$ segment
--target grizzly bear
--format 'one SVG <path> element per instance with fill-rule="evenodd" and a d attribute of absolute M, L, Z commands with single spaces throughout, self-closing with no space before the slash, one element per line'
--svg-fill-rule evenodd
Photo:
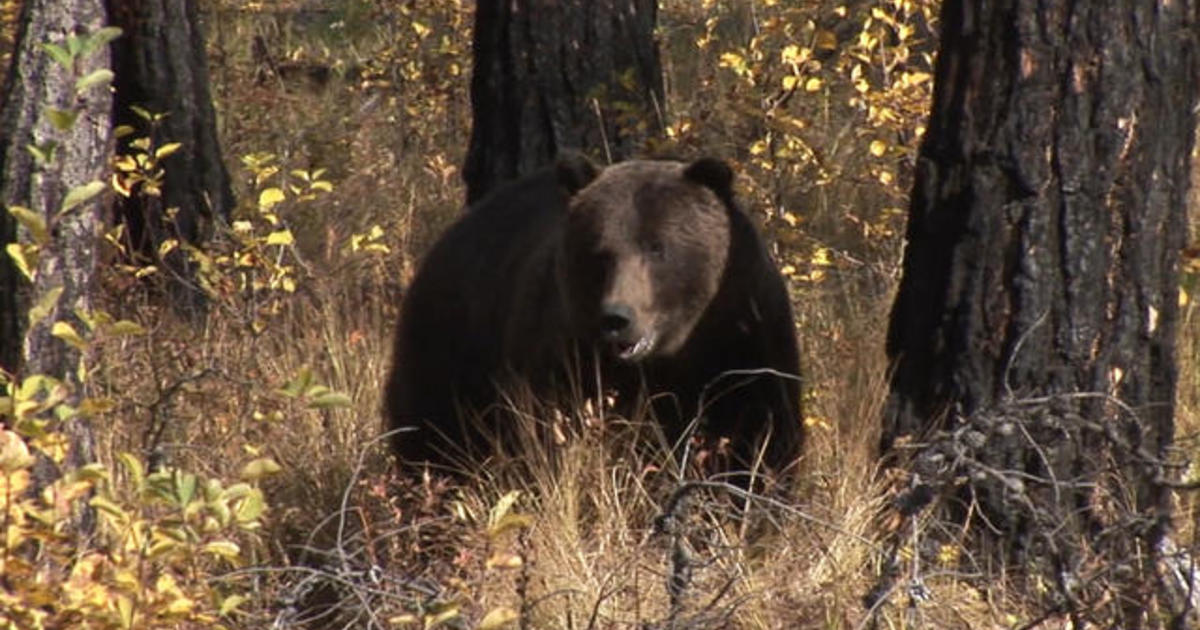
<path fill-rule="evenodd" d="M 567 155 L 551 167 L 500 188 L 470 208 L 430 250 L 404 298 L 395 339 L 393 368 L 386 389 L 386 414 L 394 452 L 402 463 L 444 464 L 485 458 L 514 415 L 504 413 L 507 392 L 523 386 L 540 400 L 567 402 L 614 391 L 619 411 L 647 401 L 669 444 L 677 444 L 696 419 L 700 438 L 723 446 L 728 469 L 746 469 L 758 462 L 781 474 L 798 458 L 804 437 L 799 413 L 798 350 L 788 293 L 752 222 L 734 202 L 730 167 L 710 157 L 687 163 L 672 161 L 628 161 L 600 169 L 581 156 Z"/>

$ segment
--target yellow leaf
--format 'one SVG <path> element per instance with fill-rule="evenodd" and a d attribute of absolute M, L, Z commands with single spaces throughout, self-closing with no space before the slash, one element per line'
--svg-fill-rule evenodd
<path fill-rule="evenodd" d="M 64 321 L 56 321 L 51 328 L 51 334 L 79 350 L 85 350 L 88 344 L 76 331 L 72 325 Z"/>
<path fill-rule="evenodd" d="M 810 77 L 805 83 L 804 87 L 807 92 L 813 92 L 817 91 L 821 89 L 823 84 L 822 80 L 816 77 Z"/>
<path fill-rule="evenodd" d="M 263 477 L 280 472 L 282 469 L 280 465 L 271 458 L 260 458 L 247 463 L 243 468 L 241 472 L 241 478 L 251 481 L 255 481 Z"/>
<path fill-rule="evenodd" d="M 161 159 L 174 153 L 182 147 L 182 143 L 178 142 L 170 142 L 172 143 L 167 143 L 158 148 L 155 152 L 155 159 Z"/>
<path fill-rule="evenodd" d="M 45 219 L 42 215 L 26 208 L 19 206 L 10 206 L 7 211 L 24 227 L 28 230 L 36 243 L 43 244 L 49 240 Z"/>
<path fill-rule="evenodd" d="M 240 548 L 235 542 L 224 540 L 209 542 L 201 549 L 205 552 L 221 556 L 234 561 L 238 559 L 240 552 Z"/>
<path fill-rule="evenodd" d="M 290 230 L 286 229 L 273 232 L 266 237 L 266 245 L 289 245 L 294 242 L 294 238 Z"/>
<path fill-rule="evenodd" d="M 285 196 L 282 190 L 276 187 L 271 187 L 263 190 L 260 194 L 258 204 L 261 211 L 268 210 L 284 200 Z"/>
<path fill-rule="evenodd" d="M 500 551 L 488 558 L 486 562 L 486 568 L 514 569 L 519 568 L 523 565 L 523 560 L 520 555 L 512 552 Z"/>
<path fill-rule="evenodd" d="M 782 78 L 781 85 L 783 90 L 787 91 L 791 91 L 796 89 L 799 79 L 796 75 L 787 75 Z"/>
<path fill-rule="evenodd" d="M 24 440 L 16 432 L 0 429 L 0 471 L 9 472 L 30 467 L 34 464 L 34 459 L 30 453 Z"/>
<path fill-rule="evenodd" d="M 519 615 L 516 611 L 508 607 L 502 606 L 493 609 L 487 613 L 478 626 L 478 630 L 496 630 L 511 625 L 519 619 Z"/>
<path fill-rule="evenodd" d="M 869 146 L 869 151 L 874 157 L 882 157 L 886 151 L 887 145 L 883 142 L 879 140 L 873 140 Z"/>
<path fill-rule="evenodd" d="M 5 250 L 16 266 L 29 281 L 34 281 L 37 262 L 36 252 L 36 248 L 28 246 L 24 246 L 19 243 L 10 243 L 6 245 Z"/>
<path fill-rule="evenodd" d="M 800 47 L 794 44 L 789 44 L 782 49 L 781 54 L 781 62 L 791 64 L 799 62 L 800 60 Z"/>
<path fill-rule="evenodd" d="M 167 239 L 162 242 L 158 248 L 158 254 L 160 258 L 164 257 L 179 246 L 179 241 L 176 239 Z"/>
<path fill-rule="evenodd" d="M 129 320 L 121 320 L 112 324 L 107 330 L 108 334 L 115 336 L 133 336 L 145 334 L 145 329 L 138 324 Z"/>
<path fill-rule="evenodd" d="M 234 594 L 227 597 L 222 600 L 219 606 L 219 613 L 222 615 L 227 615 L 235 610 L 248 599 L 246 596 Z"/>

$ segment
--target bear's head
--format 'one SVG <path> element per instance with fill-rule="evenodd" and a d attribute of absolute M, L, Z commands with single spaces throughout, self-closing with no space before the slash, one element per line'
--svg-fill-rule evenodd
<path fill-rule="evenodd" d="M 670 161 L 627 161 L 600 170 L 579 156 L 559 159 L 559 181 L 571 196 L 560 261 L 560 280 L 576 335 L 605 349 L 614 358 L 630 362 L 671 355 L 683 347 L 719 289 L 729 256 L 732 171 L 723 161 L 705 158 L 689 163 Z"/>

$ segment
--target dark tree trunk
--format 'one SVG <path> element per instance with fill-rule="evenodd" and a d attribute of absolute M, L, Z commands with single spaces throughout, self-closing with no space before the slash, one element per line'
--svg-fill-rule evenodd
<path fill-rule="evenodd" d="M 1173 434 L 1180 250 L 1186 239 L 1185 201 L 1199 87 L 1196 0 L 1029 3 L 1012 0 L 977 0 L 945 3 L 933 109 L 920 156 L 910 210 L 903 277 L 892 315 L 887 352 L 896 365 L 883 426 L 882 451 L 894 462 L 908 461 L 914 473 L 905 509 L 940 493 L 956 520 L 974 516 L 965 531 L 998 553 L 991 556 L 1047 571 L 1062 610 L 1108 626 L 1135 627 L 1143 623 L 1156 553 L 1170 519 L 1167 453 Z"/>
<path fill-rule="evenodd" d="M 90 310 L 99 230 L 110 156 L 112 99 L 107 80 L 80 86 L 76 81 L 108 68 L 109 56 L 106 40 L 64 62 L 48 53 L 43 44 L 53 44 L 67 51 L 67 37 L 91 38 L 107 23 L 102 0 L 26 0 L 4 102 L 0 112 L 0 208 L 22 207 L 45 223 L 44 235 L 25 227 L 18 228 L 9 212 L 0 212 L 0 241 L 37 248 L 36 257 L 26 256 L 34 278 L 31 283 L 7 255 L 0 257 L 0 360 L 6 370 L 24 375 L 42 374 L 62 380 L 69 388 L 68 404 L 76 404 L 83 388 L 79 376 L 80 351 L 50 333 L 53 325 L 62 321 L 81 331 L 85 329 L 73 313 Z M 92 436 L 85 418 L 70 418 L 63 428 L 72 442 L 70 463 L 75 465 L 92 460 Z M 47 313 L 27 329 L 29 309 L 32 304 L 50 304 Z M 87 188 L 93 192 L 86 200 L 68 209 L 63 202 Z M 60 290 L 56 301 L 42 301 Z M 64 113 L 75 121 L 65 125 Z"/>
<path fill-rule="evenodd" d="M 474 73 L 470 89 L 474 122 L 464 173 L 469 203 L 477 200 L 501 183 L 531 173 L 551 160 L 560 148 L 579 149 L 612 162 L 629 157 L 639 149 L 642 141 L 660 127 L 663 89 L 660 63 L 654 33 L 656 18 L 656 0 L 481 0 L 477 3 L 474 39 Z"/>
<path fill-rule="evenodd" d="M 207 58 L 195 0 L 108 0 L 113 22 L 124 30 L 125 36 L 113 43 L 113 66 L 116 73 L 116 97 L 114 113 L 117 124 L 132 126 L 136 131 L 124 140 L 149 137 L 154 148 L 178 141 L 183 146 L 161 163 L 165 171 L 161 195 L 146 194 L 145 186 L 118 200 L 118 218 L 125 223 L 132 252 L 154 259 L 163 241 L 174 238 L 190 244 L 200 244 L 213 220 L 227 221 L 234 203 L 228 172 L 223 162 L 216 132 L 216 118 L 209 90 Z M 178 288 L 182 286 L 192 308 L 201 302 L 201 294 L 194 287 L 191 269 L 183 252 L 177 249 L 164 262 Z M 167 115 L 153 124 L 134 112 L 136 106 L 150 113 Z M 178 208 L 174 216 L 167 216 L 167 209 Z M 137 152 L 126 144 L 121 152 Z"/>

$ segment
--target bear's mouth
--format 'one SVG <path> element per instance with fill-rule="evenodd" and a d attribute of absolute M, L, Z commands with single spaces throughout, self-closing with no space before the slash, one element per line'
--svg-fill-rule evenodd
<path fill-rule="evenodd" d="M 631 341 L 625 340 L 613 340 L 612 347 L 617 358 L 623 361 L 634 362 L 639 361 L 650 353 L 654 347 L 655 335 L 648 334 Z"/>

